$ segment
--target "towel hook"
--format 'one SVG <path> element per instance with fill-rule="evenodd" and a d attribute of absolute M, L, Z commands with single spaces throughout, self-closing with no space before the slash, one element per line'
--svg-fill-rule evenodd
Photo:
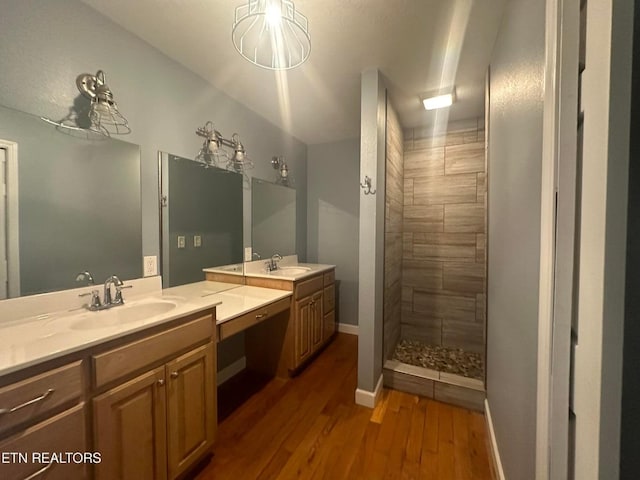
<path fill-rule="evenodd" d="M 365 183 L 360 183 L 361 188 L 365 189 L 364 193 L 365 195 L 374 194 L 376 193 L 376 190 L 372 190 L 371 185 L 372 187 L 372 181 L 370 177 L 366 176 L 365 175 L 364 182 Z"/>

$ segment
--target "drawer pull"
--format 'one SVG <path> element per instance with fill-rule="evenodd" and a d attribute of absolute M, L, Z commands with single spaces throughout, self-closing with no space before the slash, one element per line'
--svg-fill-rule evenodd
<path fill-rule="evenodd" d="M 259 313 L 261 314 L 256 314 L 256 319 L 260 319 L 264 318 L 268 316 L 268 313 Z"/>
<path fill-rule="evenodd" d="M 35 398 L 24 403 L 14 407 L 10 409 L 0 409 L 0 416 L 8 413 L 13 413 L 24 408 L 44 400 L 51 395 L 54 391 L 54 389 L 48 389 L 45 393 Z"/>
<path fill-rule="evenodd" d="M 179 377 L 179 372 L 177 371 L 173 371 L 175 372 L 171 372 L 170 377 L 174 379 Z"/>
<path fill-rule="evenodd" d="M 47 471 L 55 465 L 52 461 L 45 466 L 27 477 L 26 477 L 22 480 L 32 480 L 37 478 L 44 474 Z"/>
<path fill-rule="evenodd" d="M 157 380 L 158 387 L 159 386 L 164 386 L 165 383 L 164 379 L 161 379 Z"/>

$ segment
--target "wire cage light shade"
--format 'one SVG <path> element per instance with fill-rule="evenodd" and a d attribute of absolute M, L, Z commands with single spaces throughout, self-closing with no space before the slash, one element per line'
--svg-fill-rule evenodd
<path fill-rule="evenodd" d="M 238 6 L 235 11 L 235 17 L 232 29 L 232 41 L 237 51 L 245 58 L 257 66 L 272 70 L 285 70 L 294 68 L 305 62 L 309 57 L 311 46 L 308 24 L 308 19 L 296 9 L 292 0 L 248 0 L 245 4 Z"/>
<path fill-rule="evenodd" d="M 102 133 L 108 137 L 112 134 L 123 135 L 131 132 L 127 119 L 121 114 L 115 101 L 111 90 L 106 84 L 106 77 L 103 71 L 99 70 L 96 75 L 82 74 L 77 77 L 76 83 L 81 93 L 92 101 L 88 115 L 91 122 L 91 129 Z"/>

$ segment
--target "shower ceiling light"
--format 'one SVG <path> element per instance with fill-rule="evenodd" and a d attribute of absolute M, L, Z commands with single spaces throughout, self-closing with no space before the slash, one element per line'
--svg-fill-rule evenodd
<path fill-rule="evenodd" d="M 297 11 L 292 0 L 248 0 L 245 4 L 238 6 L 235 10 L 235 17 L 232 28 L 232 41 L 237 51 L 245 58 L 257 66 L 273 70 L 285 70 L 294 68 L 305 62 L 310 54 L 311 44 L 307 18 Z"/>
<path fill-rule="evenodd" d="M 452 88 L 442 89 L 424 94 L 420 96 L 420 100 L 421 100 L 426 110 L 431 110 L 448 107 L 452 105 L 455 100 L 455 87 L 450 87 Z"/>

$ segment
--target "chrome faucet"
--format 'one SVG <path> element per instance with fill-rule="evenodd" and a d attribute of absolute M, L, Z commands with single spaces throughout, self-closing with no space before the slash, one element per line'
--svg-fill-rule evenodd
<path fill-rule="evenodd" d="M 111 287 L 112 283 L 116 288 L 123 286 L 123 282 L 115 275 L 112 275 L 106 279 L 104 283 L 103 305 L 112 305 Z"/>
<path fill-rule="evenodd" d="M 278 269 L 278 262 L 282 260 L 283 257 L 278 253 L 275 253 L 271 258 L 270 260 L 266 262 L 266 270 L 269 272 L 274 271 Z"/>
<path fill-rule="evenodd" d="M 78 295 L 82 297 L 91 295 L 91 303 L 83 305 L 90 311 L 96 311 L 108 309 L 120 305 L 124 305 L 124 300 L 122 296 L 122 289 L 133 287 L 131 285 L 125 286 L 121 280 L 116 275 L 112 275 L 106 279 L 104 283 L 104 290 L 103 299 L 101 302 L 98 289 Z M 112 301 L 111 289 L 111 285 L 114 285 L 116 290 L 115 299 Z"/>
<path fill-rule="evenodd" d="M 90 272 L 88 271 L 84 271 L 78 273 L 75 280 L 78 283 L 82 282 L 86 282 L 86 285 L 93 285 L 95 284 L 94 279 Z"/>

